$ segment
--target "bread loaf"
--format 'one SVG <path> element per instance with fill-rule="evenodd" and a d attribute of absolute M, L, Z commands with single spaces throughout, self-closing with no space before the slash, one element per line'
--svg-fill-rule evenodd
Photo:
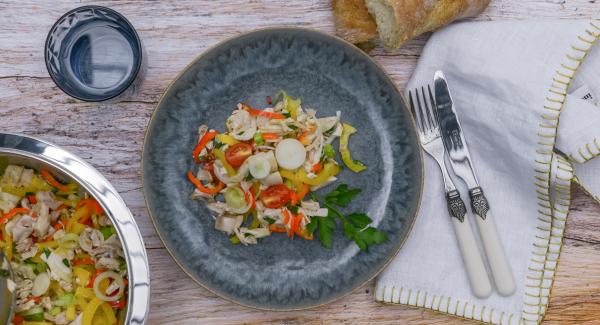
<path fill-rule="evenodd" d="M 489 0 L 334 0 L 333 4 L 336 23 L 339 35 L 354 43 L 372 40 L 375 36 L 372 31 L 372 23 L 374 19 L 379 38 L 384 45 L 389 48 L 399 48 L 407 41 L 425 32 L 432 31 L 458 19 L 475 16 L 482 12 L 489 5 Z"/>
<path fill-rule="evenodd" d="M 359 44 L 374 41 L 377 37 L 377 27 L 373 18 L 368 11 L 364 0 L 333 0 L 332 5 L 334 13 L 335 25 L 339 36 L 354 44 Z"/>

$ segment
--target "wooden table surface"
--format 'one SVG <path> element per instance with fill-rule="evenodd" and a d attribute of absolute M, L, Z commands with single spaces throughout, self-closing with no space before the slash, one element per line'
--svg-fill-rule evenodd
<path fill-rule="evenodd" d="M 248 309 L 226 301 L 200 287 L 182 272 L 167 253 L 157 236 L 146 211 L 141 187 L 140 156 L 146 124 L 162 92 L 181 69 L 206 48 L 227 37 L 260 27 L 282 25 L 304 26 L 331 33 L 335 32 L 329 0 L 215 1 L 165 1 L 159 2 L 127 1 L 103 2 L 49 1 L 0 1 L 0 130 L 37 136 L 62 146 L 83 158 L 102 172 L 119 191 L 132 211 L 144 237 L 149 256 L 152 284 L 149 324 L 281 323 L 285 324 L 354 323 L 455 324 L 467 321 L 421 309 L 375 303 L 373 297 L 373 280 L 342 300 L 312 310 L 291 312 L 267 312 Z M 44 64 L 43 47 L 47 32 L 56 19 L 71 8 L 91 3 L 109 6 L 125 15 L 139 31 L 147 54 L 147 69 L 144 82 L 135 96 L 112 103 L 85 103 L 72 99 L 60 91 L 49 77 Z M 576 187 L 563 250 L 545 324 L 600 324 L 600 207 Z M 599 11 L 600 4 L 593 0 L 492 0 L 491 5 L 477 20 L 565 18 L 588 18 Z M 386 70 L 400 89 L 404 87 L 413 70 L 427 36 L 408 43 L 400 50 L 389 52 L 377 47 L 371 54 Z"/>

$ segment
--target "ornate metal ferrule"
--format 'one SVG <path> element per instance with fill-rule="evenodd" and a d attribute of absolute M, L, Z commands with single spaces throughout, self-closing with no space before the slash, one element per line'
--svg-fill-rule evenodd
<path fill-rule="evenodd" d="M 490 207 L 488 202 L 482 190 L 479 186 L 469 190 L 471 205 L 473 213 L 485 220 Z"/>
<path fill-rule="evenodd" d="M 446 193 L 447 202 L 449 211 L 451 216 L 457 218 L 460 222 L 464 222 L 464 217 L 466 213 L 466 207 L 463 200 L 461 199 L 460 194 L 457 190 L 453 190 Z"/>

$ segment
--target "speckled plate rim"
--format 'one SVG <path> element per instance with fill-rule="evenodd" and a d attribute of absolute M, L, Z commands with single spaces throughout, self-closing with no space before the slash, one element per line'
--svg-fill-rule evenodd
<path fill-rule="evenodd" d="M 178 73 L 169 84 L 159 99 L 152 113 L 145 130 L 144 139 L 142 144 L 141 169 L 142 187 L 144 198 L 145 206 L 155 231 L 159 239 L 171 257 L 184 273 L 200 286 L 217 296 L 225 300 L 247 308 L 259 310 L 280 312 L 306 310 L 323 306 L 342 299 L 351 294 L 378 276 L 389 264 L 397 255 L 404 245 L 407 239 L 409 238 L 418 215 L 422 201 L 424 182 L 424 162 L 423 151 L 420 143 L 417 144 L 418 158 L 418 164 L 420 165 L 419 186 L 417 197 L 417 204 L 408 227 L 407 235 L 403 238 L 396 251 L 391 254 L 382 266 L 375 270 L 371 276 L 363 282 L 345 293 L 328 301 L 312 306 L 293 308 L 271 308 L 248 305 L 232 298 L 221 294 L 211 289 L 194 276 L 179 260 L 166 243 L 158 229 L 156 221 L 148 204 L 148 197 L 144 175 L 144 151 L 148 137 L 148 133 L 155 118 L 158 108 L 162 103 L 166 95 L 174 85 L 181 77 L 185 73 L 195 64 L 202 59 L 209 53 L 221 46 L 227 43 L 254 33 L 269 31 L 305 31 L 311 33 L 316 33 L 334 39 L 351 48 L 356 50 L 358 55 L 369 61 L 382 71 L 385 79 L 390 82 L 395 93 L 401 98 L 406 116 L 410 117 L 410 124 L 414 133 L 415 139 L 419 139 L 414 119 L 408 108 L 406 100 L 393 81 L 385 71 L 385 69 L 362 50 L 354 45 L 339 37 L 334 35 L 310 28 L 281 25 L 255 29 L 228 37 L 210 46 L 197 56 Z"/>

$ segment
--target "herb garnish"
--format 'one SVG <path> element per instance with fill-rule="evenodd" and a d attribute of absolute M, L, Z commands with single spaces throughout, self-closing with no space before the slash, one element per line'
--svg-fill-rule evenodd
<path fill-rule="evenodd" d="M 345 207 L 362 191 L 357 188 L 351 188 L 346 184 L 341 184 L 323 199 L 311 193 L 313 200 L 318 201 L 330 211 L 326 217 L 313 217 L 311 221 L 307 226 L 307 230 L 311 233 L 318 231 L 319 240 L 324 247 L 331 248 L 333 243 L 333 232 L 337 225 L 336 218 L 340 220 L 342 224 L 344 233 L 348 239 L 353 240 L 361 250 L 368 251 L 369 246 L 382 243 L 388 239 L 387 235 L 373 227 L 367 226 L 372 223 L 372 219 L 367 215 L 363 213 L 353 213 L 346 215 L 342 214 L 336 207 Z"/>

